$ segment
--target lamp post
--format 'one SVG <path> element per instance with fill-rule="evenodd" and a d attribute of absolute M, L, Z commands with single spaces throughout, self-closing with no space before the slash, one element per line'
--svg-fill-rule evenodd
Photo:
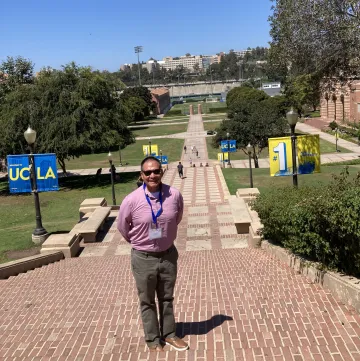
<path fill-rule="evenodd" d="M 294 187 L 298 187 L 297 169 L 296 160 L 296 139 L 295 130 L 296 124 L 298 120 L 298 115 L 294 110 L 292 107 L 291 109 L 286 115 L 287 120 L 291 130 L 291 134 L 292 152 L 293 173 L 293 183 Z"/>
<path fill-rule="evenodd" d="M 338 147 L 338 128 L 335 128 L 335 133 L 336 147 L 336 152 L 339 152 Z"/>
<path fill-rule="evenodd" d="M 121 149 L 121 145 L 119 145 L 119 154 L 120 162 L 120 166 L 122 166 L 122 162 Z"/>
<path fill-rule="evenodd" d="M 139 82 L 139 86 L 141 86 L 141 73 L 140 68 L 139 53 L 143 51 L 143 47 L 141 46 L 135 46 L 134 49 L 136 54 L 138 54 L 138 66 Z"/>
<path fill-rule="evenodd" d="M 249 159 L 249 163 L 250 179 L 250 188 L 253 188 L 253 179 L 252 170 L 251 159 L 252 147 L 250 143 L 247 146 L 247 150 Z"/>
<path fill-rule="evenodd" d="M 228 131 L 227 136 L 227 142 L 228 148 L 227 146 L 228 152 L 228 166 L 231 166 L 230 155 L 230 138 L 229 140 L 230 135 Z"/>
<path fill-rule="evenodd" d="M 34 198 L 36 217 L 36 227 L 33 232 L 32 237 L 34 243 L 43 243 L 46 239 L 48 234 L 46 230 L 42 224 L 42 220 L 40 206 L 39 196 L 37 188 L 36 173 L 34 158 L 34 146 L 36 139 L 36 131 L 29 126 L 27 130 L 24 132 L 24 136 L 29 146 L 30 152 L 29 157 L 30 177 L 31 183 L 31 187 Z"/>
<path fill-rule="evenodd" d="M 149 156 L 153 155 L 152 154 L 151 149 L 151 138 L 150 137 L 148 138 L 149 144 Z"/>
<path fill-rule="evenodd" d="M 160 158 L 161 168 L 162 166 L 162 151 L 160 148 Z"/>
<path fill-rule="evenodd" d="M 113 161 L 113 157 L 111 152 L 109 151 L 108 155 L 108 159 L 110 166 L 111 179 L 112 191 L 112 197 L 113 205 L 116 205 L 115 191 L 114 186 L 114 178 Z"/>

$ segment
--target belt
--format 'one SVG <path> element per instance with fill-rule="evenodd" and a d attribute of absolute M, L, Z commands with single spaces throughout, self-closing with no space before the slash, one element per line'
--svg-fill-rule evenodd
<path fill-rule="evenodd" d="M 132 248 L 132 251 L 136 252 L 134 253 L 139 253 L 146 256 L 147 257 L 162 257 L 167 254 L 171 253 L 175 248 L 175 247 L 173 244 L 171 247 L 164 251 L 157 252 L 153 252 L 143 251 Z"/>

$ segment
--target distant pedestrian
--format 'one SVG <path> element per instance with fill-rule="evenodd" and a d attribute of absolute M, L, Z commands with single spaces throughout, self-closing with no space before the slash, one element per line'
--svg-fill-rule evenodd
<path fill-rule="evenodd" d="M 178 171 L 178 173 L 180 178 L 183 178 L 183 166 L 180 161 L 177 167 Z"/>
<path fill-rule="evenodd" d="M 192 167 L 192 159 L 190 157 L 190 167 Z"/>
<path fill-rule="evenodd" d="M 198 158 L 198 150 L 196 150 L 196 155 Z"/>
<path fill-rule="evenodd" d="M 191 150 L 193 154 L 193 152 L 194 146 L 191 146 Z"/>
<path fill-rule="evenodd" d="M 186 154 L 187 149 L 186 144 L 183 149 L 184 149 L 184 153 Z"/>

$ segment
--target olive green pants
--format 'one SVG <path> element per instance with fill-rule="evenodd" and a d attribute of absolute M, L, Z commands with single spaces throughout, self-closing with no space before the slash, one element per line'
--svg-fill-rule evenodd
<path fill-rule="evenodd" d="M 138 251 L 132 248 L 131 257 L 131 264 L 133 275 L 135 280 L 139 298 L 141 315 L 144 329 L 146 343 L 150 346 L 159 344 L 161 338 L 174 337 L 176 327 L 173 306 L 173 297 L 177 274 L 177 268 L 178 252 L 175 246 L 171 246 L 167 251 L 158 253 Z M 159 319 L 155 299 L 155 293 L 158 299 Z"/>

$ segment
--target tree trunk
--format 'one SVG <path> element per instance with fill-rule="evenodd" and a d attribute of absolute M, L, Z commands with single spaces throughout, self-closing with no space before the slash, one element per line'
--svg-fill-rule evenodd
<path fill-rule="evenodd" d="M 253 155 L 253 157 L 255 168 L 259 168 L 258 157 L 258 156 L 255 152 L 254 150 Z"/>
<path fill-rule="evenodd" d="M 64 174 L 64 176 L 67 176 L 66 167 L 64 159 L 62 159 L 58 158 L 58 162 Z"/>

